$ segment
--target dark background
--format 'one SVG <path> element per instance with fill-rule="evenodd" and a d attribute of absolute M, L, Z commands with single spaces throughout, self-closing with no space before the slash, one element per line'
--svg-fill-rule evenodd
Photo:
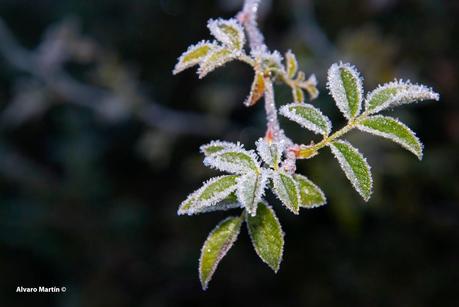
<path fill-rule="evenodd" d="M 297 163 L 300 170 L 323 188 L 329 205 L 293 216 L 276 202 L 272 202 L 287 235 L 283 262 L 277 276 L 256 257 L 244 228 L 236 244 L 223 261 L 206 292 L 201 291 L 197 271 L 200 248 L 212 227 L 231 212 L 216 213 L 180 218 L 175 213 L 180 202 L 206 179 L 217 173 L 202 166 L 198 146 L 213 139 L 241 141 L 249 148 L 264 131 L 264 116 L 262 103 L 248 110 L 241 104 L 249 89 L 252 72 L 242 63 L 232 63 L 201 80 L 190 70 L 173 77 L 171 73 L 177 57 L 192 43 L 209 38 L 206 23 L 209 18 L 233 16 L 240 6 L 239 1 L 119 0 L 108 1 L 70 0 L 0 0 L 0 257 L 0 306 L 9 306 L 297 306 L 459 306 L 459 145 L 458 2 L 426 0 L 267 1 L 259 22 L 271 49 L 295 51 L 305 73 L 316 73 L 322 94 L 316 102 L 332 119 L 336 129 L 344 123 L 325 88 L 327 67 L 339 60 L 351 61 L 364 73 L 366 90 L 397 77 L 427 84 L 441 94 L 441 102 L 425 102 L 388 112 L 406 122 L 426 144 L 423 162 L 391 142 L 354 132 L 348 138 L 365 154 L 373 168 L 375 190 L 372 199 L 366 205 L 354 191 L 328 150 L 314 159 Z M 43 286 L 67 287 L 66 294 L 15 294 L 16 286 L 34 287 Z M 312 137 L 297 126 L 281 121 L 295 141 L 308 143 Z M 290 102 L 289 92 L 283 85 L 277 88 L 278 104 Z"/>

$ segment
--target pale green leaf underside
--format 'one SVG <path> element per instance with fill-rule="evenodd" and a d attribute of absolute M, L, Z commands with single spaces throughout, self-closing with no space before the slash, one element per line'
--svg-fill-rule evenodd
<path fill-rule="evenodd" d="M 365 201 L 368 201 L 372 192 L 372 179 L 370 169 L 370 167 L 360 152 L 346 141 L 334 141 L 329 145 L 333 153 L 337 159 L 346 176 L 351 182 L 356 191 L 362 196 Z"/>
<path fill-rule="evenodd" d="M 292 176 L 282 171 L 274 172 L 272 180 L 273 180 L 273 191 L 282 203 L 285 206 L 295 214 L 299 214 L 299 194 L 298 187 L 296 182 Z"/>
<path fill-rule="evenodd" d="M 238 144 L 222 141 L 212 141 L 211 143 L 203 145 L 200 147 L 200 151 L 206 156 L 208 156 L 224 150 L 235 149 L 242 149 L 242 146 Z"/>
<path fill-rule="evenodd" d="M 417 156 L 421 161 L 423 147 L 421 143 L 413 131 L 403 124 L 394 118 L 382 116 L 374 116 L 368 118 L 359 123 L 358 129 L 373 134 L 389 139 L 397 143 Z"/>
<path fill-rule="evenodd" d="M 308 104 L 300 103 L 294 103 L 283 106 L 280 110 L 280 114 L 284 116 L 297 123 L 303 127 L 316 133 L 324 135 L 328 135 L 331 130 L 331 125 L 330 121 L 321 111 L 314 107 Z"/>
<path fill-rule="evenodd" d="M 326 199 L 324 194 L 321 189 L 306 177 L 302 175 L 296 174 L 295 173 L 294 178 L 297 181 L 300 193 L 300 207 L 309 208 L 315 208 L 326 204 Z"/>
<path fill-rule="evenodd" d="M 277 167 L 281 159 L 283 149 L 279 142 L 269 142 L 262 138 L 260 138 L 256 143 L 257 151 L 259 155 L 265 163 L 274 168 Z"/>
<path fill-rule="evenodd" d="M 246 215 L 246 219 L 248 228 L 252 243 L 256 252 L 263 261 L 276 272 L 278 271 L 282 258 L 284 241 L 284 235 L 279 222 L 272 208 L 262 202 L 258 204 L 258 208 L 255 216 Z"/>
<path fill-rule="evenodd" d="M 254 172 L 250 172 L 243 175 L 238 179 L 237 192 L 237 196 L 238 200 L 248 213 L 252 215 L 256 215 L 257 206 L 260 201 L 265 189 L 267 181 L 267 176 L 265 172 L 262 172 L 258 174 Z"/>
<path fill-rule="evenodd" d="M 243 150 L 236 150 L 230 149 L 228 150 L 220 151 L 205 158 L 203 163 L 206 165 L 222 171 L 226 171 L 232 173 L 236 173 L 241 174 L 246 173 L 250 171 L 258 172 L 259 166 L 254 155 L 247 151 Z"/>
<path fill-rule="evenodd" d="M 199 266 L 199 273 L 202 286 L 204 290 L 207 289 L 209 281 L 210 281 L 219 263 L 233 245 L 237 238 L 241 227 L 242 221 L 242 217 L 229 217 L 218 224 L 214 230 L 209 235 L 202 248 Z"/>
<path fill-rule="evenodd" d="M 239 208 L 241 207 L 241 205 L 237 198 L 236 194 L 234 192 L 222 200 L 214 204 L 210 204 L 204 205 L 201 203 L 197 203 L 196 201 L 199 191 L 196 191 L 189 196 L 180 206 L 177 213 L 179 215 L 193 215 L 211 212 L 218 211 L 225 211 L 230 209 Z"/>

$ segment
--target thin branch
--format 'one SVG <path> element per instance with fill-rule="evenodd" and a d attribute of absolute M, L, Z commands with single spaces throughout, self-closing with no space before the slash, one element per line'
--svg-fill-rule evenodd
<path fill-rule="evenodd" d="M 24 48 L 18 44 L 4 22 L 0 19 L 0 53 L 11 67 L 29 74 L 43 83 L 48 91 L 68 102 L 91 109 L 100 115 L 104 115 L 104 102 L 123 100 L 123 97 L 108 90 L 87 84 L 77 80 L 60 67 L 50 70 L 44 69 L 39 57 L 35 53 Z M 209 115 L 202 115 L 197 113 L 176 111 L 160 105 L 150 100 L 143 95 L 139 95 L 140 107 L 131 113 L 150 127 L 159 129 L 174 134 L 178 134 L 208 136 L 215 136 L 234 128 L 227 120 Z M 125 105 L 129 106 L 127 100 Z"/>

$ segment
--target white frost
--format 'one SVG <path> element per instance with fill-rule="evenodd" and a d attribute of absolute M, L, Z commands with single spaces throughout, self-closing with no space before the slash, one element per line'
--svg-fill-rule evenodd
<path fill-rule="evenodd" d="M 280 114 L 297 123 L 303 127 L 314 132 L 318 134 L 324 135 L 328 135 L 331 130 L 331 123 L 329 119 L 318 109 L 308 104 L 302 103 L 294 103 L 285 105 L 280 108 Z M 307 117 L 299 113 L 294 109 L 300 108 L 304 109 L 304 111 L 309 113 Z"/>
<path fill-rule="evenodd" d="M 394 94 L 390 95 L 388 99 L 373 108 L 369 114 L 374 114 L 388 108 L 410 103 L 423 101 L 426 100 L 432 100 L 439 101 L 439 94 L 435 92 L 430 88 L 423 85 L 413 84 L 409 81 L 398 80 L 394 80 L 393 82 L 388 83 L 379 86 L 374 90 L 367 95 L 365 102 L 366 109 L 368 110 L 370 106 L 369 104 L 374 97 L 382 92 L 386 90 L 393 89 L 396 91 Z"/>
<path fill-rule="evenodd" d="M 254 171 L 261 166 L 254 152 L 242 149 L 227 149 L 208 156 L 204 160 L 204 165 L 222 171 L 238 174 L 243 174 L 252 171 Z"/>
<path fill-rule="evenodd" d="M 260 138 L 256 143 L 257 151 L 260 156 L 265 163 L 271 167 L 277 167 L 280 162 L 282 158 L 282 154 L 284 150 L 284 142 L 267 142 L 264 138 Z"/>
<path fill-rule="evenodd" d="M 260 174 L 254 172 L 250 172 L 245 174 L 238 178 L 237 189 L 236 194 L 239 202 L 241 203 L 242 207 L 246 208 L 247 212 L 253 216 L 256 216 L 257 207 L 263 196 L 267 183 L 268 176 L 267 172 L 262 171 Z"/>
<path fill-rule="evenodd" d="M 339 109 L 347 119 L 349 119 L 359 114 L 361 109 L 361 104 L 363 97 L 363 82 L 362 78 L 359 73 L 355 67 L 348 63 L 344 63 L 340 62 L 339 64 L 334 64 L 329 68 L 328 73 L 328 78 L 327 87 L 329 90 Z M 347 70 L 353 77 L 356 81 L 357 85 L 358 101 L 358 107 L 357 111 L 353 114 L 347 97 L 340 71 L 342 69 Z"/>

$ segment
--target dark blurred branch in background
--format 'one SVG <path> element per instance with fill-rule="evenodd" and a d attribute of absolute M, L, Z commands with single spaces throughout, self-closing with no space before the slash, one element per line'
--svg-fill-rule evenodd
<path fill-rule="evenodd" d="M 2 125 L 18 125 L 27 118 L 18 118 L 30 109 L 41 112 L 50 107 L 50 97 L 57 98 L 62 101 L 91 109 L 104 118 L 114 120 L 133 116 L 147 125 L 173 135 L 191 135 L 210 136 L 219 135 L 231 128 L 231 124 L 224 118 L 190 112 L 179 112 L 168 108 L 152 101 L 142 94 L 137 81 L 128 73 L 117 68 L 119 74 L 116 86 L 110 89 L 110 84 L 100 87 L 85 83 L 78 80 L 66 71 L 63 66 L 68 62 L 74 61 L 81 62 L 95 61 L 98 66 L 111 65 L 103 61 L 111 60 L 109 55 L 92 41 L 79 35 L 74 21 L 65 22 L 48 30 L 43 41 L 36 50 L 32 51 L 27 50 L 18 44 L 4 22 L 0 18 L 0 54 L 12 68 L 28 73 L 33 80 L 27 82 L 29 91 L 24 92 L 24 86 L 20 86 L 16 98 L 6 108 L 0 118 Z M 41 91 L 36 90 L 41 87 Z"/>

